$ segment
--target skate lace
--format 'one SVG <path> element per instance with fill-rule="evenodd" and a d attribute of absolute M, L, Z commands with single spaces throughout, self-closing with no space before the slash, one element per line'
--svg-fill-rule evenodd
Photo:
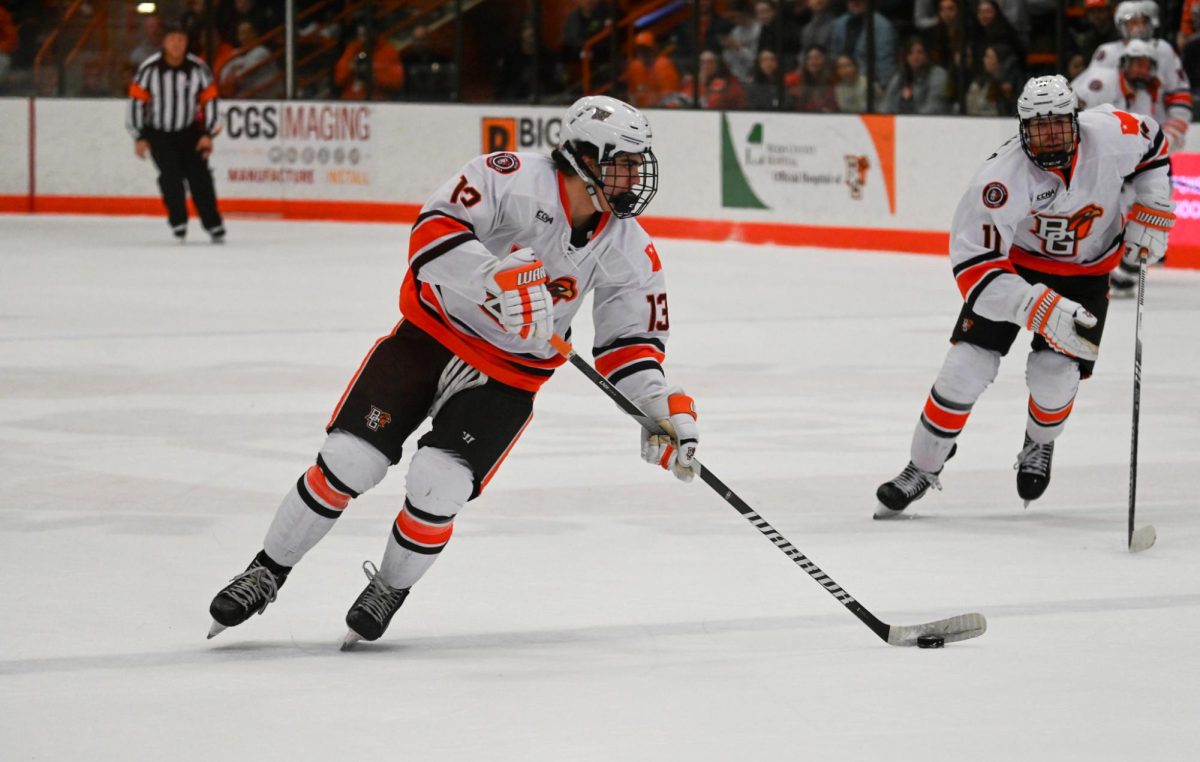
<path fill-rule="evenodd" d="M 278 593 L 278 582 L 272 573 L 266 568 L 262 566 L 253 566 L 231 580 L 232 584 L 223 592 L 247 609 L 258 607 L 265 608 L 266 605 L 275 601 Z"/>
<path fill-rule="evenodd" d="M 895 480 L 896 485 L 908 496 L 912 496 L 924 490 L 927 486 L 931 486 L 940 491 L 943 489 L 936 474 L 922 471 L 910 462 Z"/>
<path fill-rule="evenodd" d="M 1047 444 L 1041 444 L 1030 442 L 1020 450 L 1013 468 L 1022 472 L 1042 474 L 1049 472 L 1051 458 L 1053 453 L 1053 443 Z"/>
<path fill-rule="evenodd" d="M 370 583 L 357 604 L 381 624 L 404 599 L 403 590 L 396 590 L 387 585 L 381 578 L 378 568 L 370 561 L 364 561 L 363 570 Z"/>

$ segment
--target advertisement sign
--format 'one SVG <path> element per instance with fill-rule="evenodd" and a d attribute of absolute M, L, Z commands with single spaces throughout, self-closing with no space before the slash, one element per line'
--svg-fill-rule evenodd
<path fill-rule="evenodd" d="M 1183 264 L 1185 259 L 1192 266 L 1200 266 L 1200 257 L 1194 252 L 1200 252 L 1200 154 L 1180 153 L 1171 156 L 1172 176 L 1174 189 L 1173 196 L 1176 206 L 1176 222 L 1170 236 L 1170 245 L 1167 258 L 1174 264 Z"/>
<path fill-rule="evenodd" d="M 723 208 L 789 211 L 832 224 L 894 216 L 895 212 L 895 134 L 893 117 L 832 116 L 805 122 L 805 129 L 797 129 L 795 118 L 788 115 L 741 113 L 726 113 L 721 120 L 721 201 Z"/>

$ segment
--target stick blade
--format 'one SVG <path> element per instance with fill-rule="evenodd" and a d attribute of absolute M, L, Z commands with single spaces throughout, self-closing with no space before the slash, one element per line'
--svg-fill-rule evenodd
<path fill-rule="evenodd" d="M 975 638 L 984 634 L 987 629 L 987 620 L 981 613 L 970 613 L 928 623 L 908 626 L 899 626 L 893 625 L 889 627 L 887 642 L 895 646 L 917 646 L 918 637 L 925 635 L 936 635 L 942 637 L 946 643 L 955 642 Z"/>
<path fill-rule="evenodd" d="M 1131 535 L 1128 548 L 1131 553 L 1137 553 L 1147 550 L 1155 544 L 1156 540 L 1156 529 L 1151 525 L 1146 525 L 1135 530 Z"/>

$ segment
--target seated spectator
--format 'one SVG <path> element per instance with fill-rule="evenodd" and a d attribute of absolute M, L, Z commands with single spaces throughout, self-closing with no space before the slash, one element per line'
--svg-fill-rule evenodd
<path fill-rule="evenodd" d="M 865 75 L 861 73 L 853 57 L 846 55 L 837 56 L 835 64 L 835 80 L 834 93 L 838 111 L 844 113 L 867 113 L 867 104 L 868 83 Z M 876 84 L 874 88 L 874 108 L 879 111 L 883 105 L 883 90 Z"/>
<path fill-rule="evenodd" d="M 789 75 L 789 84 L 788 91 L 792 108 L 799 111 L 815 113 L 833 113 L 838 110 L 834 89 L 833 76 L 826 51 L 822 48 L 814 46 L 805 52 L 803 65 L 800 70 Z"/>
<path fill-rule="evenodd" d="M 271 52 L 258 40 L 258 33 L 251 21 L 243 20 L 237 26 L 239 52 L 228 60 L 221 69 L 220 79 L 220 95 L 230 98 L 279 98 L 284 96 L 284 83 L 279 67 L 270 60 Z"/>
<path fill-rule="evenodd" d="M 649 31 L 641 31 L 635 37 L 634 55 L 626 70 L 626 78 L 630 103 L 635 106 L 641 108 L 659 105 L 666 97 L 679 91 L 680 75 L 671 59 L 659 51 L 653 33 Z"/>
<path fill-rule="evenodd" d="M 755 19 L 750 6 L 747 0 L 733 0 L 729 5 L 726 16 L 731 25 L 729 31 L 721 40 L 723 61 L 729 72 L 743 83 L 748 83 L 752 79 L 761 28 Z"/>
<path fill-rule="evenodd" d="M 1025 49 L 1016 30 L 1000 11 L 996 0 L 979 0 L 976 6 L 975 18 L 969 33 L 968 45 L 971 59 L 978 68 L 986 48 L 991 45 L 1002 44 L 1012 50 L 1019 59 L 1023 58 Z"/>
<path fill-rule="evenodd" d="M 746 87 L 748 106 L 753 109 L 767 110 L 780 108 L 781 103 L 779 97 L 781 89 L 779 60 L 773 50 L 761 50 L 758 55 L 754 74 L 752 82 Z"/>
<path fill-rule="evenodd" d="M 257 0 L 222 0 L 213 4 L 216 10 L 216 23 L 220 35 L 225 42 L 236 46 L 238 37 L 237 25 L 243 21 L 249 21 L 255 29 L 264 33 L 282 24 L 283 3 Z"/>
<path fill-rule="evenodd" d="M 846 13 L 837 19 L 833 28 L 830 53 L 835 56 L 845 54 L 852 55 L 862 71 L 867 71 L 865 26 L 866 20 L 866 0 L 848 0 Z M 889 82 L 896 69 L 896 40 L 894 28 L 886 18 L 877 12 L 872 19 L 876 52 L 874 63 L 876 82 Z"/>
<path fill-rule="evenodd" d="M 448 57 L 437 52 L 430 43 L 428 27 L 419 24 L 413 30 L 402 59 L 404 72 L 406 97 L 413 100 L 432 101 L 448 100 L 453 96 L 454 80 L 454 67 Z"/>
<path fill-rule="evenodd" d="M 1088 60 L 1083 57 L 1082 53 L 1077 52 L 1070 55 L 1067 62 L 1065 75 L 1068 80 L 1072 81 L 1085 71 L 1088 65 Z"/>
<path fill-rule="evenodd" d="M 1015 103 L 1021 89 L 1020 77 L 1015 74 L 1015 63 L 1011 51 L 1002 45 L 994 45 L 985 49 L 980 69 L 971 82 L 966 95 L 966 113 L 971 116 L 1012 116 L 1016 114 Z"/>
<path fill-rule="evenodd" d="M 1115 24 L 1113 13 L 1109 6 L 1108 0 L 1085 0 L 1084 5 L 1085 11 L 1082 27 L 1071 31 L 1068 41 L 1074 50 L 1082 55 L 1086 62 L 1090 62 L 1094 53 L 1102 44 L 1118 40 L 1121 36 Z"/>
<path fill-rule="evenodd" d="M 544 97 L 561 88 L 557 76 L 557 67 L 551 53 L 540 44 L 532 22 L 526 21 L 521 24 L 520 41 L 517 48 L 504 56 L 498 68 L 497 97 L 503 101 L 520 101 L 530 99 L 534 92 L 534 78 L 537 78 L 537 92 Z M 537 72 L 534 71 L 536 50 Z"/>
<path fill-rule="evenodd" d="M 780 15 L 775 0 L 756 0 L 754 7 L 754 13 L 755 21 L 760 29 L 756 54 L 764 50 L 775 52 L 781 51 L 786 61 L 794 58 L 797 52 L 796 42 L 797 38 L 795 34 L 789 34 L 790 26 Z"/>
<path fill-rule="evenodd" d="M 127 58 L 127 63 L 132 70 L 136 70 L 143 61 L 162 50 L 163 36 L 163 26 L 161 17 L 156 14 L 145 15 L 142 24 L 142 38 L 138 45 L 131 50 Z"/>
<path fill-rule="evenodd" d="M 960 12 L 960 0 L 939 0 L 935 24 L 925 33 L 926 51 L 931 61 L 946 70 L 949 81 L 946 96 L 948 101 L 957 103 L 960 91 L 960 69 L 964 53 L 964 40 Z"/>
<path fill-rule="evenodd" d="M 689 75 L 684 78 L 680 88 L 681 102 L 691 104 L 697 81 L 699 86 L 699 102 L 701 107 L 711 109 L 731 110 L 745 108 L 748 102 L 744 88 L 738 79 L 731 75 L 721 59 L 715 52 L 706 50 L 699 56 L 699 70 L 698 79 Z"/>
<path fill-rule="evenodd" d="M 335 66 L 335 83 L 341 90 L 342 100 L 363 100 L 369 96 L 374 100 L 388 100 L 398 95 L 404 83 L 404 69 L 398 50 L 383 36 L 375 38 L 372 55 L 367 53 L 367 46 L 370 33 L 369 20 L 363 19 L 357 23 L 355 39 L 350 42 Z"/>
<path fill-rule="evenodd" d="M 900 68 L 890 81 L 885 96 L 885 108 L 889 113 L 904 114 L 947 114 L 950 110 L 946 97 L 948 81 L 945 70 L 928 60 L 924 43 L 915 37 L 906 46 L 904 58 Z"/>
<path fill-rule="evenodd" d="M 821 47 L 828 50 L 832 50 L 832 34 L 836 18 L 830 6 L 830 0 L 807 0 L 807 6 L 811 14 L 809 21 L 802 28 L 800 34 L 800 50 L 808 50 L 815 46 Z M 803 0 L 797 0 L 798 4 Z"/>

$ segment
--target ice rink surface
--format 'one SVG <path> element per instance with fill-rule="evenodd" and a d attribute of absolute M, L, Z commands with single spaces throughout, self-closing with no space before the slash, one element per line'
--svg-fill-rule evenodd
<path fill-rule="evenodd" d="M 361 562 L 378 559 L 403 495 L 403 466 L 355 504 L 298 568 L 267 613 L 206 642 L 208 600 L 254 556 L 280 497 L 313 461 L 329 413 L 372 342 L 395 324 L 408 227 L 232 220 L 229 245 L 173 244 L 161 219 L 0 216 L 0 747 L 3 760 L 775 760 L 1196 760 L 1200 687 L 1200 402 L 1200 272 L 1151 271 L 1146 311 L 1139 522 L 1157 526 L 1158 545 L 1139 556 L 1125 551 L 1134 303 L 1113 302 L 1096 376 L 1083 384 L 1044 499 L 1023 510 L 1012 471 L 1025 423 L 1024 335 L 976 409 L 943 478 L 945 490 L 914 504 L 910 521 L 872 522 L 875 487 L 905 466 L 912 429 L 943 356 L 960 301 L 945 258 L 659 240 L 670 287 L 669 377 L 698 399 L 702 461 L 879 618 L 903 625 L 979 610 L 991 625 L 984 637 L 932 651 L 886 646 L 701 482 L 683 485 L 638 459 L 636 426 L 572 367 L 564 367 L 539 395 L 534 422 L 485 494 L 459 516 L 455 538 L 378 643 L 339 653 L 345 611 L 364 585 Z M 578 320 L 574 338 L 589 349 L 591 324 Z"/>

